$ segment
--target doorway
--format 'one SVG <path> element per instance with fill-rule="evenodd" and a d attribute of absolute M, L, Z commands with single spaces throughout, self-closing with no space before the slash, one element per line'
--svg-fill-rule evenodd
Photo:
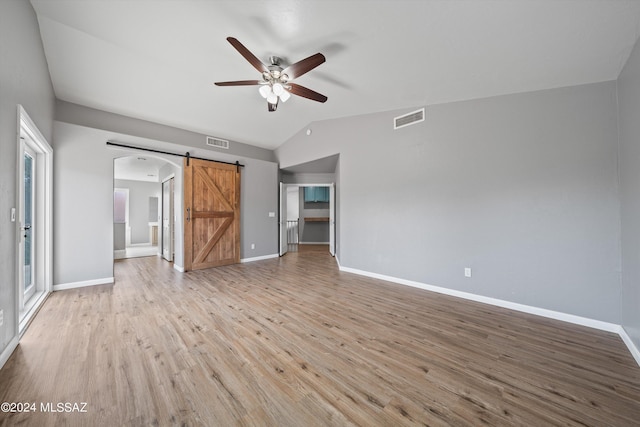
<path fill-rule="evenodd" d="M 18 205 L 15 218 L 12 211 L 12 221 L 16 221 L 18 236 L 17 267 L 17 293 L 18 333 L 22 335 L 30 321 L 51 291 L 52 273 L 52 149 L 23 108 L 18 106 L 19 127 L 18 150 Z"/>
<path fill-rule="evenodd" d="M 280 214 L 279 223 L 280 231 L 279 235 L 280 257 L 291 250 L 296 251 L 307 246 L 326 247 L 332 256 L 335 256 L 335 184 L 287 184 L 280 182 Z"/>
<path fill-rule="evenodd" d="M 163 211 L 168 212 L 163 199 L 163 184 L 172 179 L 171 199 L 172 218 L 172 246 L 170 250 L 173 269 L 184 272 L 184 254 L 183 243 L 184 235 L 182 207 L 183 203 L 183 166 L 170 158 L 132 149 L 113 148 L 120 151 L 125 151 L 125 155 L 113 158 L 114 216 L 113 232 L 114 261 L 131 257 L 156 256 L 168 260 L 164 255 L 164 243 L 168 243 L 167 238 L 163 239 Z M 122 198 L 129 201 L 122 206 L 128 206 L 120 218 L 116 214 L 116 189 L 127 189 L 127 194 Z M 118 241 L 123 250 L 118 251 Z M 123 224 L 118 226 L 118 218 Z"/>
<path fill-rule="evenodd" d="M 161 255 L 160 240 L 160 225 L 162 185 L 160 180 L 161 170 L 167 163 L 163 160 L 147 156 L 136 155 L 114 159 L 114 194 L 113 205 L 114 259 L 118 259 Z"/>

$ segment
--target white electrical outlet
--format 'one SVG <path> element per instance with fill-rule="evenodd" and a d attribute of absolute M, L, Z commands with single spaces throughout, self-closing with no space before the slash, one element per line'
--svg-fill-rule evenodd
<path fill-rule="evenodd" d="M 0 326 L 4 325 L 3 324 L 3 310 L 0 310 Z"/>
<path fill-rule="evenodd" d="M 253 243 L 251 243 L 251 249 L 254 250 L 255 248 L 255 244 Z"/>
<path fill-rule="evenodd" d="M 269 212 L 268 215 L 270 217 L 275 217 L 275 212 Z"/>
<path fill-rule="evenodd" d="M 470 268 L 464 268 L 464 276 L 468 278 L 472 277 L 472 269 Z"/>

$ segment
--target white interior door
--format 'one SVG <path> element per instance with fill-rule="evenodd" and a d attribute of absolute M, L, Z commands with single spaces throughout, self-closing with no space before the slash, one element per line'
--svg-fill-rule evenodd
<path fill-rule="evenodd" d="M 169 180 L 163 182 L 162 197 L 162 257 L 168 261 L 173 261 L 174 230 L 174 214 L 173 210 L 174 202 L 173 198 L 174 190 L 174 178 L 170 178 Z"/>
<path fill-rule="evenodd" d="M 333 183 L 329 186 L 330 190 L 329 216 L 329 250 L 331 255 L 335 257 L 335 184 Z"/>
<path fill-rule="evenodd" d="M 286 187 L 284 183 L 280 182 L 280 186 L 279 195 L 280 199 L 279 220 L 279 244 L 280 248 L 279 255 L 282 256 L 287 252 L 288 245 L 287 240 L 287 196 Z"/>

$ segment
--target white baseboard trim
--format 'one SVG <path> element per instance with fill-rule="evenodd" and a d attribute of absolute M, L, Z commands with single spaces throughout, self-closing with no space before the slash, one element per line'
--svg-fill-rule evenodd
<path fill-rule="evenodd" d="M 174 262 L 173 268 L 178 271 L 182 273 L 184 273 L 184 271 L 185 271 L 183 266 L 180 266 L 178 265 Z"/>
<path fill-rule="evenodd" d="M 124 249 L 122 250 L 114 250 L 114 259 L 122 259 L 126 258 L 126 250 Z"/>
<path fill-rule="evenodd" d="M 631 353 L 636 362 L 640 367 L 640 349 L 638 349 L 631 338 L 627 333 L 624 327 L 620 326 L 619 334 L 625 344 Z"/>
<path fill-rule="evenodd" d="M 240 260 L 241 263 L 245 263 L 263 260 L 275 258 L 279 258 L 279 254 L 275 253 L 277 254 L 272 254 L 261 256 L 249 258 L 245 258 Z"/>
<path fill-rule="evenodd" d="M 53 291 L 58 291 L 71 289 L 83 287 L 99 285 L 106 284 L 114 284 L 114 277 L 110 277 L 108 278 L 96 279 L 69 283 L 56 285 L 53 286 Z"/>
<path fill-rule="evenodd" d="M 0 369 L 3 367 L 8 360 L 15 349 L 17 348 L 19 341 L 18 337 L 16 336 L 11 340 L 0 355 Z"/>
<path fill-rule="evenodd" d="M 448 295 L 474 301 L 488 304 L 527 313 L 589 327 L 609 332 L 619 333 L 622 326 L 615 324 L 555 311 L 498 299 L 450 289 L 399 278 L 388 276 L 347 267 L 340 266 L 340 270 L 347 272 L 374 278 Z"/>
<path fill-rule="evenodd" d="M 299 245 L 328 245 L 331 243 L 329 242 L 298 242 Z"/>

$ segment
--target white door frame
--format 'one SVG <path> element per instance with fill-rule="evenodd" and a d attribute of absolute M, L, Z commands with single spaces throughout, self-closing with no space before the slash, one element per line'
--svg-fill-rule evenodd
<path fill-rule="evenodd" d="M 282 256 L 286 253 L 288 249 L 287 236 L 287 223 L 286 225 L 287 217 L 287 188 L 294 185 L 286 184 L 280 181 L 279 186 L 279 255 Z"/>
<path fill-rule="evenodd" d="M 330 203 L 329 201 L 330 206 L 329 213 L 330 211 L 329 226 L 329 241 L 330 239 L 329 248 L 330 255 L 335 257 L 336 252 L 335 243 L 335 183 L 332 183 L 329 188 L 330 188 Z"/>
<path fill-rule="evenodd" d="M 15 324 L 17 329 L 16 333 L 20 337 L 26 331 L 26 327 L 48 295 L 52 291 L 53 237 L 52 229 L 53 225 L 52 216 L 53 170 L 53 150 L 45 138 L 22 106 L 17 105 L 17 162 L 18 166 L 16 188 L 19 201 L 23 198 L 24 151 L 27 145 L 36 155 L 35 203 L 33 225 L 37 232 L 34 242 L 35 267 L 34 272 L 35 294 L 31 301 L 24 301 L 20 291 L 22 287 L 23 273 L 22 268 L 23 230 L 19 219 L 23 217 L 24 204 L 19 202 L 15 217 L 16 253 L 17 289 L 15 303 Z"/>

